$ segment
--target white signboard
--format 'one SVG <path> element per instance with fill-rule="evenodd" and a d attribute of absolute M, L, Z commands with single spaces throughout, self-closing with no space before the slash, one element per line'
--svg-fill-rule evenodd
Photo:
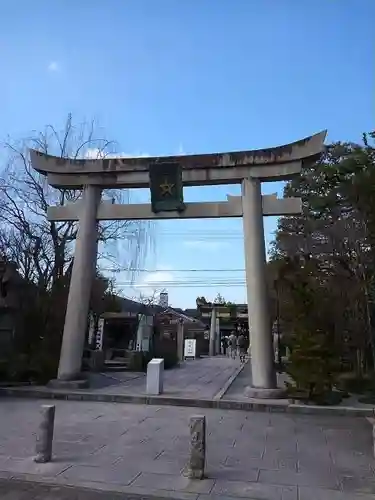
<path fill-rule="evenodd" d="M 184 344 L 184 358 L 195 358 L 196 356 L 196 339 L 185 339 Z"/>

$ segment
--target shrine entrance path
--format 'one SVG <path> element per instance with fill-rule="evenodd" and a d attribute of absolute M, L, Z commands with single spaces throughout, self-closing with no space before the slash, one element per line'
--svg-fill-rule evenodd
<path fill-rule="evenodd" d="M 99 402 L 178 406 L 199 408 L 225 409 L 253 411 L 291 412 L 295 413 L 327 415 L 335 414 L 374 418 L 375 412 L 375 406 L 360 404 L 352 398 L 343 400 L 342 404 L 335 406 L 325 406 L 305 405 L 292 402 L 285 398 L 275 400 L 250 398 L 246 394 L 246 387 L 251 384 L 251 365 L 249 360 L 245 365 L 241 365 L 238 359 L 234 360 L 224 356 L 206 357 L 185 362 L 179 367 L 164 371 L 164 382 L 163 393 L 159 395 L 146 395 L 146 374 L 137 372 L 112 372 L 89 374 L 90 387 L 84 389 L 58 388 L 53 388 L 46 386 L 34 386 L 0 387 L 0 396 L 40 399 L 66 399 L 74 401 L 94 401 Z M 285 377 L 282 375 L 277 378 L 280 387 L 284 386 Z"/>
<path fill-rule="evenodd" d="M 164 380 L 163 395 L 173 397 L 177 397 L 197 399 L 214 399 L 224 389 L 228 382 L 237 374 L 240 367 L 240 362 L 223 356 L 205 357 L 194 360 L 185 361 L 178 367 L 164 371 Z M 146 373 L 118 372 L 108 372 L 103 374 L 90 374 L 90 381 L 91 390 L 96 393 L 127 395 L 145 395 L 146 387 Z"/>
<path fill-rule="evenodd" d="M 81 400 L 145 403 L 146 399 L 163 398 L 166 404 L 179 404 L 192 402 L 193 406 L 200 401 L 208 403 L 219 400 L 243 368 L 238 359 L 234 360 L 224 356 L 206 357 L 185 361 L 178 367 L 164 371 L 163 393 L 159 396 L 146 396 L 146 374 L 142 372 L 116 372 L 88 373 L 89 383 L 89 388 L 81 389 L 59 389 L 46 386 L 29 386 L 0 388 L 0 394 L 11 396 L 32 397 L 40 397 L 65 398 Z"/>

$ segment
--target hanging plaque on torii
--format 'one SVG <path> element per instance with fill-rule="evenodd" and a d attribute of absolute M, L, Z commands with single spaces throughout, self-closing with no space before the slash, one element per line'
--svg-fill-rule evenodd
<path fill-rule="evenodd" d="M 176 162 L 155 162 L 149 166 L 149 173 L 151 197 L 151 205 L 153 213 L 177 211 L 182 213 L 185 209 L 185 205 L 183 199 L 183 192 L 182 169 L 181 165 Z"/>

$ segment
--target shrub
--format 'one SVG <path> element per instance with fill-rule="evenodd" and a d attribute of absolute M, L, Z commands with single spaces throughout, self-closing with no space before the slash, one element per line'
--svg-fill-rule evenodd
<path fill-rule="evenodd" d="M 340 375 L 338 382 L 337 387 L 342 390 L 349 393 L 359 394 L 363 394 L 369 391 L 374 387 L 374 383 L 372 379 L 368 376 L 359 376 L 355 373 L 351 372 Z"/>
<path fill-rule="evenodd" d="M 0 360 L 0 382 L 5 382 L 7 381 L 7 377 L 8 361 L 6 360 Z"/>
<path fill-rule="evenodd" d="M 329 341 L 329 336 L 319 331 L 313 333 L 303 330 L 301 330 L 291 338 L 291 352 L 287 366 L 286 371 L 293 381 L 293 383 L 286 383 L 288 390 L 291 395 L 298 394 L 300 399 L 306 398 L 320 404 L 324 404 L 332 390 L 337 379 L 339 368 L 339 363 L 333 346 Z"/>
<path fill-rule="evenodd" d="M 178 364 L 178 360 L 177 353 L 175 352 L 168 352 L 163 355 L 164 360 L 164 367 L 165 369 L 169 369 L 174 367 Z"/>

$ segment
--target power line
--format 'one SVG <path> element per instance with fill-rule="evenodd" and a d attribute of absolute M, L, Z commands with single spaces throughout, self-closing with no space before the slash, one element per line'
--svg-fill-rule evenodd
<path fill-rule="evenodd" d="M 192 234 L 170 233 L 167 234 L 158 235 L 158 236 L 167 237 L 171 237 L 175 238 L 177 237 L 186 238 L 186 241 L 192 240 L 195 241 L 200 241 L 223 240 L 236 240 L 243 239 L 243 235 L 225 234 L 226 233 L 214 235 L 206 234 L 207 235 L 201 234 L 202 235 L 196 234 Z"/>
<path fill-rule="evenodd" d="M 241 280 L 228 280 L 224 281 L 218 280 L 200 280 L 192 281 L 194 280 L 174 281 L 156 281 L 140 283 L 135 283 L 130 281 L 126 281 L 116 282 L 117 285 L 127 286 L 144 287 L 168 287 L 199 286 L 203 287 L 206 286 L 245 286 L 247 282 L 243 279 Z"/>
<path fill-rule="evenodd" d="M 168 231 L 156 232 L 155 237 L 162 236 L 171 236 L 176 237 L 174 236 L 189 237 L 194 237 L 194 239 L 203 238 L 207 239 L 216 238 L 226 238 L 231 239 L 243 238 L 243 232 L 235 232 L 227 231 L 223 229 L 222 231 L 211 232 L 205 231 L 200 232 L 198 231 L 191 231 L 185 232 L 177 231 Z M 133 237 L 137 236 L 137 233 L 124 233 L 124 237 Z"/>
<path fill-rule="evenodd" d="M 167 235 L 162 235 L 163 237 L 168 239 L 169 237 L 174 238 L 184 238 L 181 243 L 187 243 L 191 241 L 197 242 L 214 241 L 229 241 L 227 242 L 236 241 L 242 241 L 244 236 L 230 235 L 206 235 L 207 236 L 199 235 L 187 235 L 169 234 Z"/>
<path fill-rule="evenodd" d="M 201 231 L 203 232 L 191 231 L 186 232 L 176 231 L 171 231 L 159 232 L 156 234 L 160 235 L 167 236 L 171 235 L 176 236 L 174 235 L 193 236 L 220 236 L 225 235 L 239 237 L 243 237 L 243 233 L 241 232 L 235 232 L 227 231 L 223 229 L 222 231 L 213 232 Z"/>
<path fill-rule="evenodd" d="M 165 228 L 154 232 L 158 234 L 175 234 L 173 233 L 182 234 L 220 234 L 223 230 L 231 234 L 243 234 L 242 228 L 234 229 L 221 228 L 213 229 L 201 229 L 197 228 L 179 229 L 169 229 Z M 136 235 L 145 231 L 143 230 L 133 229 L 135 230 L 124 230 L 124 235 Z"/>
<path fill-rule="evenodd" d="M 116 283 L 116 286 L 127 287 L 135 289 L 140 288 L 138 289 L 146 288 L 151 290 L 169 288 L 167 289 L 176 288 L 233 288 L 240 287 L 242 288 L 246 286 L 246 282 L 242 283 L 225 284 L 217 283 L 191 284 L 187 283 L 178 285 L 176 284 L 154 283 L 150 285 L 146 284 L 136 285 L 128 283 Z"/>
<path fill-rule="evenodd" d="M 217 272 L 245 272 L 245 269 L 188 269 L 174 269 L 170 270 L 166 269 L 141 269 L 133 268 L 118 270 L 120 269 L 102 268 L 100 270 L 111 272 L 117 272 L 115 273 L 124 272 L 145 272 L 149 273 L 164 272 Z"/>
<path fill-rule="evenodd" d="M 237 235 L 243 234 L 242 229 L 229 229 L 225 228 L 209 229 L 190 228 L 188 229 L 162 229 L 154 232 L 158 234 L 219 234 L 224 231 L 231 234 L 239 234 Z M 125 235 L 135 235 L 139 233 L 143 233 L 145 231 L 136 229 L 135 230 L 125 231 L 124 232 Z"/>
<path fill-rule="evenodd" d="M 213 283 L 214 282 L 227 283 L 229 284 L 239 282 L 245 282 L 245 278 L 219 278 L 221 277 L 213 278 L 192 278 L 188 277 L 184 279 L 155 280 L 151 281 L 147 281 L 144 283 L 183 283 L 181 284 L 188 283 L 202 283 L 209 282 Z M 122 283 L 131 283 L 135 281 L 130 280 L 123 280 L 117 282 Z"/>

